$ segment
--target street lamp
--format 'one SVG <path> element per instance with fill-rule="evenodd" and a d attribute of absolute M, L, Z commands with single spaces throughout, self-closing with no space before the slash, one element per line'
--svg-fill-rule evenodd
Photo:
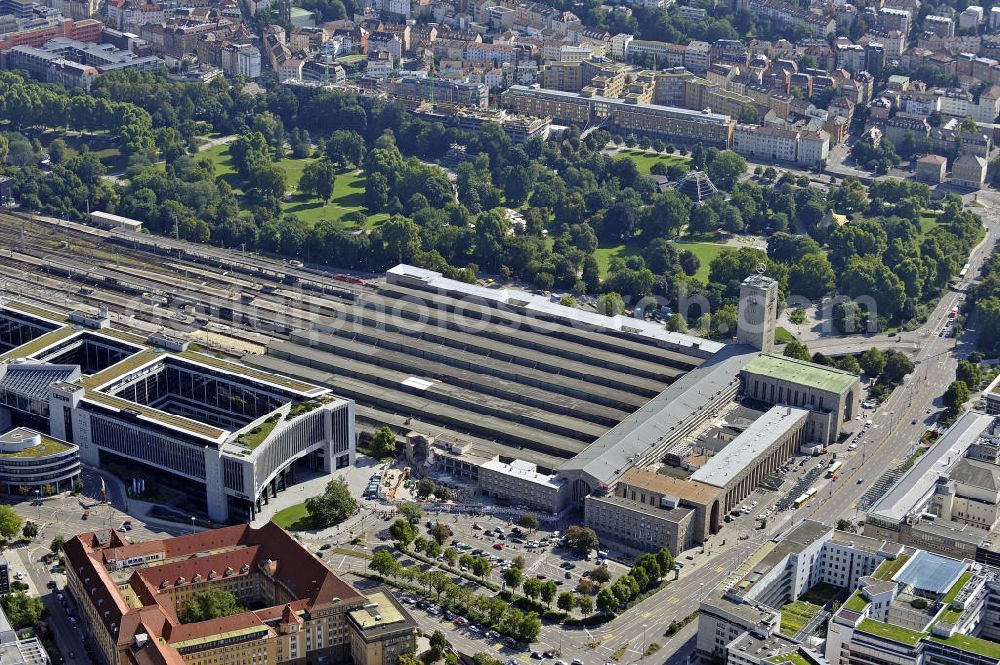
<path fill-rule="evenodd" d="M 195 523 L 196 519 L 195 515 L 190 517 L 191 523 L 191 529 L 192 535 L 195 531 Z"/>

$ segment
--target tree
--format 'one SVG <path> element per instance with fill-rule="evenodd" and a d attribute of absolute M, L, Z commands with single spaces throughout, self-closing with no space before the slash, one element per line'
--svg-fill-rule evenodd
<path fill-rule="evenodd" d="M 610 587 L 605 587 L 598 593 L 597 598 L 596 605 L 599 611 L 606 614 L 613 614 L 619 605 L 619 601 Z"/>
<path fill-rule="evenodd" d="M 593 599 L 588 596 L 581 596 L 578 600 L 578 605 L 581 613 L 585 616 L 590 615 L 593 611 Z"/>
<path fill-rule="evenodd" d="M 542 586 L 542 580 L 533 577 L 524 579 L 522 586 L 523 591 L 525 596 L 533 600 L 538 598 L 541 594 Z"/>
<path fill-rule="evenodd" d="M 392 429 L 387 426 L 383 426 L 376 431 L 372 440 L 371 449 L 373 457 L 382 458 L 394 456 L 396 451 L 396 439 Z"/>
<path fill-rule="evenodd" d="M 792 293 L 810 298 L 819 298 L 833 290 L 836 282 L 836 275 L 830 262 L 825 253 L 811 253 L 804 256 L 789 268 L 789 288 Z"/>
<path fill-rule="evenodd" d="M 557 601 L 557 607 L 565 612 L 569 612 L 576 606 L 576 597 L 572 592 L 566 591 L 559 594 Z"/>
<path fill-rule="evenodd" d="M 0 535 L 9 540 L 17 536 L 21 530 L 22 526 L 22 519 L 10 505 L 0 505 Z"/>
<path fill-rule="evenodd" d="M 668 319 L 666 325 L 667 329 L 672 332 L 677 332 L 684 333 L 688 331 L 688 326 L 686 321 L 680 313 L 674 312 Z"/>
<path fill-rule="evenodd" d="M 805 344 L 794 340 L 786 344 L 783 354 L 784 356 L 810 362 L 812 359 L 808 349 Z"/>
<path fill-rule="evenodd" d="M 623 314 L 625 308 L 623 299 L 620 294 L 613 292 L 609 292 L 601 295 L 598 299 L 597 306 L 598 312 L 607 316 L 617 316 Z"/>
<path fill-rule="evenodd" d="M 349 488 L 344 480 L 337 478 L 328 483 L 323 494 L 306 500 L 305 505 L 313 528 L 327 528 L 343 521 L 356 512 L 357 508 L 356 502 L 351 496 Z M 0 523 L 0 532 L 2 532 L 2 523 Z"/>
<path fill-rule="evenodd" d="M 438 543 L 442 545 L 451 537 L 452 533 L 451 529 L 446 525 L 440 522 L 436 522 L 431 530 L 431 534 Z"/>
<path fill-rule="evenodd" d="M 513 560 L 513 566 L 519 570 L 523 571 L 526 566 L 526 561 L 523 555 L 519 555 L 515 556 Z"/>
<path fill-rule="evenodd" d="M 841 531 L 852 532 L 852 533 L 856 531 L 856 527 L 850 520 L 844 519 L 838 519 L 836 524 L 836 528 Z"/>
<path fill-rule="evenodd" d="M 492 570 L 492 566 L 489 560 L 483 557 L 475 557 L 472 563 L 472 572 L 478 577 L 485 579 L 490 576 Z"/>
<path fill-rule="evenodd" d="M 448 641 L 442 630 L 436 629 L 430 637 L 429 640 L 430 646 L 439 650 L 442 651 L 447 647 Z"/>
<path fill-rule="evenodd" d="M 661 570 L 665 573 L 673 567 L 675 562 L 673 555 L 667 547 L 662 547 L 656 554 L 657 560 L 660 565 Z"/>
<path fill-rule="evenodd" d="M 564 540 L 567 546 L 580 556 L 585 556 L 590 550 L 599 548 L 599 541 L 597 536 L 593 529 L 577 526 L 579 525 L 571 525 L 566 530 L 564 536 Z"/>
<path fill-rule="evenodd" d="M 550 606 L 558 591 L 558 587 L 553 580 L 547 580 L 541 586 L 540 593 L 542 601 L 548 606 Z"/>
<path fill-rule="evenodd" d="M 541 630 L 541 621 L 537 613 L 531 611 L 521 619 L 517 633 L 517 639 L 523 642 L 530 643 L 536 640 Z"/>
<path fill-rule="evenodd" d="M 757 124 L 759 121 L 759 113 L 755 106 L 749 105 L 741 109 L 738 118 L 738 122 L 744 124 Z"/>
<path fill-rule="evenodd" d="M 969 399 L 970 393 L 969 389 L 964 381 L 955 380 L 951 383 L 944 394 L 943 398 L 943 402 L 946 407 L 954 411 L 960 411 L 965 403 Z"/>
<path fill-rule="evenodd" d="M 662 578 L 664 573 L 655 554 L 651 553 L 643 553 L 636 561 L 636 567 L 642 568 L 646 572 L 647 576 L 650 581 Z"/>
<path fill-rule="evenodd" d="M 25 521 L 22 531 L 22 534 L 26 539 L 31 540 L 37 536 L 39 531 L 39 528 L 37 524 L 31 521 Z"/>
<path fill-rule="evenodd" d="M 672 188 L 663 193 L 655 195 L 652 200 L 652 205 L 647 209 L 642 218 L 641 223 L 643 234 L 651 239 L 675 235 L 679 233 L 689 220 L 692 204 L 690 199 Z"/>
<path fill-rule="evenodd" d="M 206 590 L 194 593 L 187 601 L 178 617 L 183 624 L 200 622 L 234 615 L 245 612 L 246 608 L 239 604 L 235 595 L 217 586 L 209 586 Z"/>
<path fill-rule="evenodd" d="M 874 347 L 862 353 L 859 359 L 859 364 L 866 375 L 872 378 L 877 378 L 882 373 L 885 368 L 887 359 L 881 351 Z"/>
<path fill-rule="evenodd" d="M 458 551 L 452 548 L 447 548 L 443 553 L 446 563 L 450 566 L 454 566 L 458 558 Z"/>
<path fill-rule="evenodd" d="M 410 524 L 415 525 L 419 523 L 424 513 L 422 508 L 416 502 L 403 502 L 397 505 L 397 512 L 405 518 Z"/>
<path fill-rule="evenodd" d="M 510 567 L 502 573 L 502 578 L 506 586 L 512 590 L 516 590 L 521 584 L 523 576 L 522 571 L 515 567 Z"/>
<path fill-rule="evenodd" d="M 0 605 L 14 629 L 19 630 L 33 627 L 46 613 L 46 609 L 41 599 L 30 597 L 20 590 L 0 597 Z"/>
<path fill-rule="evenodd" d="M 718 188 L 729 192 L 739 179 L 747 170 L 747 162 L 743 157 L 734 152 L 726 150 L 719 153 L 708 165 L 706 170 L 709 177 Z"/>
<path fill-rule="evenodd" d="M 519 519 L 519 526 L 520 526 L 531 531 L 537 530 L 539 525 L 539 521 L 536 515 L 530 512 L 526 512 L 521 515 Z"/>
<path fill-rule="evenodd" d="M 432 479 L 424 477 L 417 482 L 417 493 L 419 497 L 426 498 L 433 494 L 436 489 L 436 485 Z"/>
<path fill-rule="evenodd" d="M 326 142 L 325 151 L 326 158 L 334 163 L 346 166 L 351 165 L 360 166 L 364 160 L 365 154 L 365 143 L 363 137 L 356 132 L 347 130 L 336 130 Z"/>
<path fill-rule="evenodd" d="M 65 539 L 61 536 L 55 536 L 51 542 L 49 547 L 50 551 L 54 554 L 58 554 L 63 551 L 63 548 L 65 544 Z"/>
<path fill-rule="evenodd" d="M 500 660 L 485 652 L 475 653 L 473 657 L 473 665 L 503 665 L 503 661 Z"/>
<path fill-rule="evenodd" d="M 416 533 L 413 524 L 405 519 L 396 519 L 390 527 L 390 534 L 395 541 L 404 547 L 408 546 L 416 538 Z"/>
<path fill-rule="evenodd" d="M 956 380 L 964 382 L 969 389 L 976 389 L 983 381 L 983 372 L 979 364 L 971 362 L 967 360 L 960 360 L 956 370 Z"/>
<path fill-rule="evenodd" d="M 681 267 L 685 274 L 692 276 L 696 274 L 700 267 L 700 260 L 694 252 L 688 250 L 684 250 L 679 253 L 678 258 Z"/>
<path fill-rule="evenodd" d="M 591 571 L 589 576 L 592 581 L 601 584 L 606 583 L 611 580 L 611 575 L 607 568 L 603 566 L 599 566 Z"/>
<path fill-rule="evenodd" d="M 383 549 L 374 553 L 368 567 L 377 573 L 382 578 L 389 576 L 396 577 L 401 571 L 402 567 L 398 560 L 388 551 Z"/>
<path fill-rule="evenodd" d="M 900 352 L 889 351 L 886 355 L 886 363 L 881 379 L 890 384 L 899 384 L 905 376 L 913 372 L 914 368 L 914 364 L 907 356 Z"/>
<path fill-rule="evenodd" d="M 424 665 L 424 662 L 414 653 L 401 653 L 397 658 L 398 665 Z"/>

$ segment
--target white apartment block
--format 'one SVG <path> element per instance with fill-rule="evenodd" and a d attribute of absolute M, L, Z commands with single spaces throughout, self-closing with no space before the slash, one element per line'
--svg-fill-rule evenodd
<path fill-rule="evenodd" d="M 826 162 L 829 156 L 830 140 L 830 136 L 826 131 L 820 130 L 818 131 L 804 131 L 800 132 L 797 162 L 802 165 L 813 166 Z"/>
<path fill-rule="evenodd" d="M 611 40 L 610 54 L 612 58 L 620 61 L 625 60 L 627 51 L 630 44 L 634 39 L 634 36 L 630 34 L 621 33 L 612 37 Z"/>
<path fill-rule="evenodd" d="M 787 162 L 813 166 L 827 159 L 829 152 L 829 135 L 825 132 L 811 132 L 785 128 L 751 125 L 737 125 L 734 131 L 732 149 L 736 152 L 752 160 Z"/>
<path fill-rule="evenodd" d="M 703 75 L 706 73 L 710 64 L 710 57 L 711 45 L 706 42 L 700 41 L 692 41 L 686 46 L 683 59 L 684 67 L 696 74 Z"/>
<path fill-rule="evenodd" d="M 785 129 L 752 125 L 736 125 L 733 136 L 733 150 L 739 154 L 754 160 L 795 162 L 797 158 L 798 142 L 799 136 L 797 131 Z"/>

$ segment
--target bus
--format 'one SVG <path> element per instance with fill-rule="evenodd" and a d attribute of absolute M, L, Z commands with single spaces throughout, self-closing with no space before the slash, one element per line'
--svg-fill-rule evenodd
<path fill-rule="evenodd" d="M 949 313 L 949 319 L 953 320 L 957 318 L 958 314 L 958 307 L 956 306 L 952 307 Z"/>
<path fill-rule="evenodd" d="M 828 468 L 826 474 L 826 478 L 833 478 L 840 472 L 843 467 L 843 462 L 839 462 L 835 461 Z"/>
<path fill-rule="evenodd" d="M 818 491 L 816 487 L 812 487 L 795 499 L 793 503 L 793 507 L 797 509 L 800 508 L 814 497 Z"/>
<path fill-rule="evenodd" d="M 959 274 L 960 278 L 964 278 L 966 277 L 970 267 L 969 263 L 965 263 Z"/>

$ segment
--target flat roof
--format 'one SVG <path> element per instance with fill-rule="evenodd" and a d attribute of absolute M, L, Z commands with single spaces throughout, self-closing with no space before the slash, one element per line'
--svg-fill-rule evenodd
<path fill-rule="evenodd" d="M 719 452 L 710 458 L 707 463 L 692 474 L 691 480 L 723 488 L 750 465 L 776 441 L 806 420 L 809 412 L 804 409 L 780 405 L 776 405 L 755 421 L 745 430 Z"/>
<path fill-rule="evenodd" d="M 670 508 L 654 506 L 615 495 L 597 496 L 588 497 L 588 501 L 608 504 L 635 512 L 649 515 L 655 518 L 670 522 L 679 522 L 694 513 L 696 509 L 680 506 Z"/>
<path fill-rule="evenodd" d="M 577 100 L 587 103 L 597 103 L 634 110 L 640 109 L 658 111 L 696 122 L 703 122 L 707 124 L 722 125 L 730 121 L 731 116 L 689 109 L 652 104 L 630 104 L 622 99 L 604 97 L 599 95 L 583 96 L 579 93 L 563 91 L 545 88 L 533 88 L 521 85 L 515 85 L 508 88 L 508 92 L 521 95 L 559 97 Z"/>
<path fill-rule="evenodd" d="M 981 434 L 993 421 L 995 417 L 976 411 L 967 411 L 948 430 L 872 507 L 867 513 L 898 524 L 907 514 L 914 510 L 933 489 L 938 478 L 948 474 L 949 470 L 963 458 L 968 448 L 978 440 Z"/>
<path fill-rule="evenodd" d="M 514 477 L 539 485 L 554 489 L 558 489 L 564 484 L 564 480 L 556 480 L 554 475 L 550 475 L 539 473 L 536 465 L 522 460 L 514 460 L 510 465 L 494 458 L 481 465 L 480 470 L 486 469 L 504 475 Z"/>
<path fill-rule="evenodd" d="M 609 485 L 631 467 L 630 458 L 641 458 L 660 442 L 672 434 L 677 427 L 719 393 L 738 380 L 739 373 L 759 352 L 748 345 L 726 345 L 724 349 L 676 381 L 642 407 L 560 467 L 560 472 L 587 474 L 597 482 Z"/>
<path fill-rule="evenodd" d="M 723 349 L 724 344 L 685 334 L 667 331 L 663 325 L 623 316 L 608 317 L 600 314 L 551 302 L 550 298 L 518 289 L 504 288 L 488 288 L 443 277 L 441 273 L 405 264 L 400 264 L 388 270 L 386 274 L 420 280 L 430 287 L 476 297 L 489 302 L 523 307 L 526 311 L 537 313 L 551 319 L 556 319 L 571 326 L 582 325 L 615 332 L 624 332 L 665 342 L 681 348 L 700 350 L 703 355 L 709 355 Z"/>
<path fill-rule="evenodd" d="M 405 621 L 406 618 L 397 606 L 384 593 L 380 591 L 366 596 L 367 605 L 375 605 L 366 609 L 359 609 L 349 612 L 350 617 L 362 628 L 366 629 Z"/>
<path fill-rule="evenodd" d="M 0 355 L 0 361 L 13 360 L 19 358 L 24 358 L 32 356 L 56 344 L 81 333 L 81 330 L 69 326 L 65 326 L 43 334 L 35 338 Z"/>
<path fill-rule="evenodd" d="M 75 449 L 74 445 L 60 441 L 45 435 L 41 433 L 38 444 L 29 445 L 25 449 L 6 452 L 0 450 L 0 458 L 43 458 L 69 451 Z M 16 428 L 0 436 L 0 442 L 9 443 L 19 443 L 28 437 L 39 433 L 26 428 Z"/>
<path fill-rule="evenodd" d="M 688 479 L 685 480 L 639 468 L 629 469 L 621 478 L 620 482 L 657 492 L 675 498 L 691 500 L 697 503 L 706 504 L 718 496 L 720 488 Z"/>
<path fill-rule="evenodd" d="M 743 368 L 745 372 L 807 386 L 816 389 L 841 394 L 848 390 L 858 379 L 858 375 L 838 369 L 776 354 L 763 353 Z"/>

